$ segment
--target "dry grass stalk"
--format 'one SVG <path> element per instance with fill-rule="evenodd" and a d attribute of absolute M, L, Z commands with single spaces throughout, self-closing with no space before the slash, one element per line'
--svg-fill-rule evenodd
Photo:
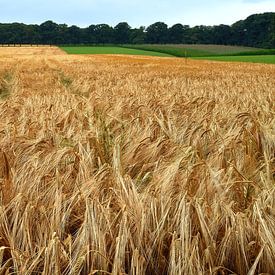
<path fill-rule="evenodd" d="M 275 88 L 275 66 L 190 61 L 186 65 L 181 59 L 108 56 L 66 56 L 54 48 L 44 48 L 37 53 L 21 48 L 17 54 L 0 49 L 0 80 L 8 70 L 13 72 L 13 84 L 10 96 L 0 101 L 0 181 L 1 185 L 0 226 L 0 274 L 244 274 L 274 273 L 275 267 L 275 154 Z"/>

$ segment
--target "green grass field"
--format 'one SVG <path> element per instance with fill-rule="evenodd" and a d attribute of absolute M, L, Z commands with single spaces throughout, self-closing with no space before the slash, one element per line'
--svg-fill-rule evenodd
<path fill-rule="evenodd" d="M 185 48 L 181 47 L 178 45 L 123 45 L 123 47 L 129 48 L 142 50 L 159 52 L 167 54 L 174 56 L 179 57 L 208 56 L 212 55 L 211 52 L 202 49 L 194 48 Z"/>
<path fill-rule="evenodd" d="M 144 50 L 127 48 L 122 47 L 92 46 L 85 47 L 79 46 L 80 47 L 73 46 L 71 47 L 59 47 L 63 50 L 69 54 L 115 54 L 136 55 L 156 56 L 165 57 L 172 57 L 172 55 L 170 54 L 158 52 Z"/>
<path fill-rule="evenodd" d="M 256 50 L 262 50 L 262 49 L 250 47 L 238 46 L 221 45 L 203 44 L 179 44 L 177 45 L 173 44 L 169 45 L 169 44 L 165 46 L 180 48 L 178 49 L 183 49 L 198 50 L 204 52 L 208 52 L 216 55 L 219 54 L 225 55 L 230 54 L 237 54 L 241 52 L 252 52 Z"/>
<path fill-rule="evenodd" d="M 275 50 L 270 48 L 270 50 L 247 47 L 234 46 L 212 45 L 189 45 L 183 44 L 181 45 L 133 45 L 111 46 L 62 46 L 60 48 L 69 54 L 113 54 L 136 55 L 167 57 L 188 57 L 198 59 L 202 59 L 218 61 L 228 61 L 260 63 L 275 64 Z"/>
<path fill-rule="evenodd" d="M 275 64 L 275 55 L 252 55 L 250 56 L 247 55 L 243 56 L 220 56 L 202 57 L 192 57 L 195 59 L 211 60 L 216 61 L 238 62 L 245 62 L 258 63 Z"/>
<path fill-rule="evenodd" d="M 254 55 L 275 54 L 275 50 L 269 50 L 249 47 L 235 46 L 216 45 L 194 44 L 171 44 L 163 45 L 149 44 L 144 45 L 124 45 L 124 47 L 137 49 L 144 50 L 160 52 L 169 54 L 174 56 L 181 57 L 202 57 L 230 55 Z"/>

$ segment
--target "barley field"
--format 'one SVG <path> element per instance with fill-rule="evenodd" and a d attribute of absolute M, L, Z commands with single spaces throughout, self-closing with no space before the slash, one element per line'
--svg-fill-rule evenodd
<path fill-rule="evenodd" d="M 170 58 L 135 56 L 88 56 L 67 55 L 57 48 L 0 48 L 0 274 L 156 274 L 275 274 L 275 65 L 241 63 L 228 63 Z"/>

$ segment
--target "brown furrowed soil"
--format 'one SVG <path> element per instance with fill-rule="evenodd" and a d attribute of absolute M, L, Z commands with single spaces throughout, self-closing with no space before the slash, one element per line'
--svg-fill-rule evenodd
<path fill-rule="evenodd" d="M 0 207 L 0 274 L 209 274 L 274 274 L 275 265 L 275 66 L 237 63 L 220 63 L 169 58 L 121 56 L 82 56 L 66 55 L 58 48 L 0 48 L 0 182 L 1 186 Z"/>

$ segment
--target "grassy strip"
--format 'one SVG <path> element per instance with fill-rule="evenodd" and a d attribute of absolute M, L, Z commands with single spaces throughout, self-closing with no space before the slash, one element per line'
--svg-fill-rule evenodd
<path fill-rule="evenodd" d="M 186 48 L 182 48 L 173 46 L 155 45 L 124 45 L 124 47 L 135 49 L 150 51 L 155 51 L 162 53 L 167 54 L 178 57 L 183 57 L 208 56 L 212 55 L 212 53 L 207 51 L 195 49 Z"/>
<path fill-rule="evenodd" d="M 267 49 L 269 50 L 264 49 L 263 50 L 247 51 L 237 53 L 227 54 L 221 55 L 224 56 L 263 56 L 265 55 L 270 56 L 275 55 L 275 49 Z"/>
<path fill-rule="evenodd" d="M 243 55 L 245 56 L 218 56 L 200 57 L 194 57 L 194 59 L 210 60 L 217 61 L 237 62 L 245 62 L 258 63 L 275 64 L 275 55 L 255 55 L 247 56 Z"/>
<path fill-rule="evenodd" d="M 172 46 L 178 48 L 190 49 L 194 49 L 203 51 L 210 52 L 216 54 L 230 54 L 244 52 L 248 52 L 258 50 L 262 50 L 259 48 L 248 47 L 240 46 L 220 45 L 214 44 L 168 44 L 163 46 Z"/>
<path fill-rule="evenodd" d="M 63 50 L 69 54 L 118 54 L 137 55 L 141 55 L 167 57 L 171 56 L 173 55 L 165 53 L 136 49 L 132 49 L 121 47 L 101 46 L 89 46 L 87 47 L 59 47 Z"/>
<path fill-rule="evenodd" d="M 249 50 L 245 47 L 236 47 L 236 50 L 234 50 L 233 46 L 231 50 L 227 50 L 225 46 L 221 46 L 221 49 L 213 47 L 216 45 L 205 45 L 205 49 L 209 50 L 203 50 L 203 44 L 201 50 L 198 45 L 142 45 L 123 45 L 126 47 L 130 48 L 146 50 L 151 51 L 156 51 L 168 54 L 179 57 L 198 57 L 221 56 L 231 56 L 266 55 L 271 55 L 275 54 L 275 49 L 266 50 L 266 49 L 260 50 L 262 49 Z M 184 48 L 188 46 L 191 48 Z M 212 50 L 210 46 L 213 46 Z M 238 48 L 240 51 L 236 51 Z M 224 52 L 221 50 L 224 49 Z"/>
<path fill-rule="evenodd" d="M 260 63 L 275 64 L 275 49 L 268 50 L 264 49 L 263 50 L 259 49 L 255 50 L 243 47 L 230 47 L 230 49 L 225 46 L 221 46 L 220 48 L 216 45 L 201 45 L 203 47 L 210 49 L 212 49 L 208 51 L 200 50 L 200 45 L 190 45 L 194 47 L 193 49 L 189 48 L 184 48 L 184 45 L 131 45 L 113 46 L 107 45 L 109 46 L 66 46 L 60 48 L 70 54 L 114 54 L 137 55 L 168 57 L 174 56 L 179 57 L 189 57 L 199 59 L 203 59 L 221 61 L 251 62 L 256 63 Z M 245 49 L 248 51 L 237 52 L 237 50 Z M 227 50 L 225 54 L 219 54 L 223 50 Z M 216 52 L 215 54 L 214 49 Z"/>

